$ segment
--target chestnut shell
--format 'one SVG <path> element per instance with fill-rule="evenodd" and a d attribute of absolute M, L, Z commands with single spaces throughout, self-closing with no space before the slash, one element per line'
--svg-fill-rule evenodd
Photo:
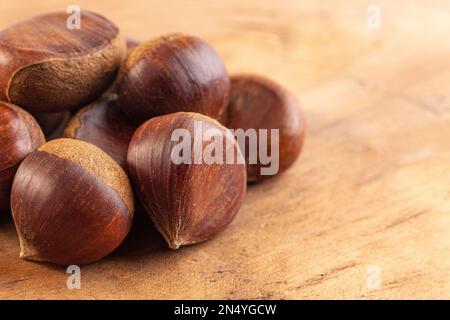
<path fill-rule="evenodd" d="M 44 134 L 36 121 L 29 113 L 17 106 L 4 102 L 0 102 L 0 213 L 8 211 L 10 207 L 10 191 L 14 176 L 18 167 L 23 159 L 30 153 L 45 142 Z"/>
<path fill-rule="evenodd" d="M 245 154 L 247 166 L 247 176 L 249 182 L 256 182 L 268 179 L 277 175 L 283 172 L 292 165 L 300 154 L 302 150 L 304 142 L 306 128 L 305 117 L 295 96 L 277 83 L 264 77 L 256 75 L 235 75 L 231 77 L 230 100 L 226 110 L 226 114 L 223 119 L 226 127 L 232 129 L 243 129 L 244 131 L 250 129 L 279 129 L 279 169 L 276 175 L 261 175 L 261 168 L 267 167 L 259 162 L 250 165 L 249 160 L 250 151 L 248 142 L 246 145 Z M 270 136 L 268 132 L 268 149 L 271 153 L 272 146 Z M 259 153 L 259 149 L 254 151 Z"/>
<path fill-rule="evenodd" d="M 14 179 L 11 194 L 11 205 L 12 213 L 21 244 L 21 257 L 30 260 L 44 261 L 62 265 L 80 265 L 94 262 L 106 256 L 119 246 L 130 230 L 134 213 L 134 201 L 131 185 L 125 172 L 112 158 L 95 146 L 86 142 L 70 139 L 57 139 L 48 142 L 33 152 L 21 163 Z"/>
<path fill-rule="evenodd" d="M 83 106 L 94 100 L 112 84 L 125 54 L 125 42 L 116 26 L 104 17 L 88 11 L 82 10 L 81 15 L 81 29 L 68 30 L 67 23 L 68 15 L 64 12 L 56 12 L 39 15 L 18 22 L 0 32 L 0 96 L 0 100 L 11 102 L 28 110 L 33 114 L 58 112 L 69 109 L 75 109 Z"/>
<path fill-rule="evenodd" d="M 165 238 L 170 248 L 176 249 L 183 245 L 189 245 L 207 240 L 222 230 L 232 221 L 242 204 L 246 190 L 246 174 L 244 160 L 237 144 L 232 135 L 226 136 L 227 129 L 211 118 L 200 114 L 180 112 L 153 118 L 146 122 L 137 129 L 130 143 L 128 154 L 128 167 L 137 192 L 145 208 L 158 230 Z M 187 130 L 190 134 L 192 145 L 194 145 L 194 124 L 202 122 L 203 130 L 212 129 L 219 131 L 224 143 L 228 141 L 231 145 L 230 150 L 235 156 L 235 162 L 220 164 L 216 163 L 208 164 L 204 162 L 200 164 L 188 163 L 175 164 L 172 160 L 171 155 L 173 148 L 179 143 L 171 140 L 172 133 L 177 129 Z M 203 149 L 208 145 L 208 141 L 202 141 Z"/>
<path fill-rule="evenodd" d="M 228 101 L 229 85 L 229 78 L 224 63 L 213 48 L 199 37 L 179 34 L 171 34 L 154 40 L 145 42 L 140 45 L 130 54 L 121 67 L 117 88 L 118 102 L 121 108 L 134 123 L 141 124 L 152 117 L 182 111 L 201 113 L 216 119 L 220 118 Z"/>
<path fill-rule="evenodd" d="M 69 122 L 64 131 L 64 137 L 81 140 L 92 143 L 101 149 L 114 159 L 122 168 L 127 169 L 126 160 L 129 142 L 136 128 L 123 113 L 116 104 L 116 95 L 111 94 L 103 97 L 97 101 L 79 110 Z"/>

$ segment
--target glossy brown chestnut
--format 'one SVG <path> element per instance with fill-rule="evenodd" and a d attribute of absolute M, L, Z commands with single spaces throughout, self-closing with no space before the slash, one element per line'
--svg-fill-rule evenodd
<path fill-rule="evenodd" d="M 223 62 L 214 49 L 203 40 L 194 36 L 174 34 L 146 42 L 137 47 L 128 57 L 122 65 L 117 86 L 118 102 L 121 108 L 134 123 L 140 124 L 152 117 L 182 111 L 198 112 L 217 119 L 221 116 L 228 101 L 229 85 L 229 79 Z"/>
<path fill-rule="evenodd" d="M 225 228 L 232 220 L 241 206 L 246 190 L 246 178 L 245 163 L 236 141 L 233 137 L 226 134 L 227 129 L 211 118 L 200 114 L 179 112 L 150 119 L 138 128 L 133 137 L 129 147 L 128 156 L 128 164 L 130 173 L 138 194 L 145 208 L 159 232 L 163 235 L 170 248 L 176 249 L 182 246 L 201 242 L 206 240 Z M 201 124 L 200 139 L 202 134 L 211 129 L 218 131 L 217 136 L 221 138 L 224 144 L 229 143 L 230 147 L 226 149 L 233 154 L 236 160 L 232 162 L 224 163 L 202 161 L 194 163 L 195 150 L 190 157 L 187 153 L 189 161 L 178 164 L 173 161 L 172 154 L 181 141 L 172 138 L 173 131 L 177 129 L 190 133 L 183 141 L 193 146 L 196 142 L 194 138 L 195 128 L 197 124 Z M 205 150 L 212 142 L 205 139 L 198 144 Z"/>
<path fill-rule="evenodd" d="M 34 114 L 58 112 L 68 109 L 74 109 L 84 106 L 95 99 L 111 85 L 125 54 L 125 42 L 120 35 L 117 27 L 111 22 L 103 17 L 89 11 L 81 11 L 81 28 L 72 30 L 67 27 L 68 14 L 64 12 L 49 13 L 33 17 L 19 22 L 0 32 L 0 100 L 11 102 L 24 108 Z"/>
<path fill-rule="evenodd" d="M 95 102 L 81 109 L 69 122 L 64 131 L 64 137 L 86 141 L 95 145 L 101 149 L 114 159 L 122 168 L 126 168 L 126 158 L 129 143 L 136 127 L 132 125 L 126 116 L 121 112 L 116 103 L 116 95 L 108 95 Z"/>
<path fill-rule="evenodd" d="M 132 223 L 134 212 L 134 202 L 132 190 L 128 177 L 121 167 L 103 151 L 90 143 L 72 139 L 57 139 L 46 143 L 26 157 L 19 167 L 13 182 L 11 194 L 11 205 L 12 213 L 20 241 L 22 258 L 64 265 L 80 265 L 94 262 L 106 256 L 119 246 L 129 231 Z"/>
<path fill-rule="evenodd" d="M 300 108 L 298 100 L 289 92 L 278 84 L 264 77 L 253 75 L 239 75 L 231 77 L 230 103 L 227 107 L 225 120 L 226 126 L 231 129 L 241 129 L 245 130 L 250 129 L 279 129 L 279 168 L 278 173 L 285 171 L 296 159 L 299 155 L 303 147 L 305 131 L 305 118 Z M 246 144 L 245 154 L 247 166 L 247 176 L 249 182 L 255 182 L 267 179 L 275 175 L 261 175 L 261 169 L 265 166 L 259 162 L 249 165 L 249 158 L 250 152 L 259 152 L 259 149 L 255 150 L 249 150 L 249 144 Z M 269 154 L 272 152 L 271 135 L 268 133 L 268 146 Z"/>
<path fill-rule="evenodd" d="M 35 119 L 26 111 L 14 105 L 3 102 L 0 102 L 0 214 L 10 210 L 10 192 L 13 179 L 17 169 L 22 160 L 30 153 L 45 142 L 45 137 Z"/>
<path fill-rule="evenodd" d="M 66 110 L 61 112 L 52 113 L 36 114 L 33 115 L 41 127 L 48 141 L 49 140 L 55 139 L 61 137 L 64 129 L 71 117 L 71 112 Z"/>

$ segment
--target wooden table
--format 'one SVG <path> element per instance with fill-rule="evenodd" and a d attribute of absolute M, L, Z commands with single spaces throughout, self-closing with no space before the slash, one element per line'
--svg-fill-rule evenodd
<path fill-rule="evenodd" d="M 63 268 L 20 260 L 18 242 L 11 220 L 4 216 L 0 223 L 0 298 L 82 298 L 86 299 L 119 298 L 243 298 L 247 299 L 386 298 L 450 298 L 450 9 L 447 1 L 300 1 L 184 1 L 160 1 L 138 0 L 93 1 L 77 0 L 82 9 L 90 9 L 106 15 L 122 28 L 124 34 L 143 40 L 168 32 L 181 31 L 202 36 L 215 46 L 226 62 L 230 72 L 253 72 L 269 75 L 296 93 L 301 100 L 308 120 L 308 135 L 303 155 L 290 170 L 278 178 L 250 188 L 242 209 L 229 228 L 211 241 L 174 252 L 169 250 L 147 221 L 139 222 L 125 243 L 111 256 L 95 264 L 82 268 L 81 290 L 68 290 L 66 286 L 67 275 Z M 16 19 L 51 10 L 65 10 L 68 1 L 49 0 L 40 2 L 17 0 L 0 2 L 0 28 L 4 27 Z M 366 8 L 373 2 L 377 2 L 381 11 L 381 29 L 368 29 Z"/>

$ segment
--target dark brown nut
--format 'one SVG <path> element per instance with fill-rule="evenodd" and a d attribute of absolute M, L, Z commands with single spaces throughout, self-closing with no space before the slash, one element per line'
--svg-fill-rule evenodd
<path fill-rule="evenodd" d="M 56 139 L 61 137 L 64 129 L 71 117 L 71 113 L 68 110 L 60 112 L 53 113 L 35 114 L 33 115 L 41 127 L 44 134 L 48 140 Z"/>
<path fill-rule="evenodd" d="M 64 137 L 81 140 L 92 143 L 101 149 L 114 159 L 122 168 L 126 169 L 126 160 L 129 143 L 136 127 L 132 125 L 126 116 L 121 112 L 116 103 L 116 95 L 108 95 L 93 103 L 81 109 L 70 121 L 64 131 Z"/>
<path fill-rule="evenodd" d="M 264 77 L 253 75 L 239 75 L 231 77 L 231 86 L 230 101 L 227 108 L 225 122 L 227 127 L 231 129 L 241 129 L 245 130 L 252 129 L 258 130 L 265 129 L 269 130 L 274 129 L 279 129 L 279 138 L 278 142 L 279 150 L 278 164 L 279 168 L 278 173 L 285 171 L 288 167 L 292 165 L 301 152 L 303 146 L 305 133 L 305 118 L 300 108 L 299 103 L 293 95 L 276 83 Z M 245 145 L 245 155 L 247 166 L 247 176 L 249 182 L 255 182 L 267 179 L 275 175 L 261 175 L 261 169 L 265 167 L 259 160 L 255 163 L 249 164 L 249 158 L 250 154 L 259 155 L 259 149 L 260 143 L 267 142 L 267 149 L 269 154 L 273 152 L 271 137 L 271 133 L 269 131 L 266 138 L 263 142 L 258 132 L 258 148 L 254 150 L 249 150 L 250 143 Z M 244 149 L 242 145 L 240 149 Z"/>
<path fill-rule="evenodd" d="M 0 214 L 9 211 L 10 205 L 10 192 L 13 179 L 17 169 L 24 158 L 30 153 L 45 142 L 44 134 L 36 121 L 28 112 L 14 105 L 3 102 L 0 102 Z"/>
<path fill-rule="evenodd" d="M 72 139 L 58 139 L 48 142 L 27 156 L 18 169 L 13 184 L 11 194 L 11 205 L 12 213 L 20 241 L 22 258 L 39 261 L 44 261 L 62 265 L 81 265 L 95 262 L 109 254 L 120 245 L 130 230 L 134 213 L 134 202 L 132 189 L 127 175 L 117 163 L 99 148 L 86 142 Z"/>
<path fill-rule="evenodd" d="M 106 90 L 112 83 L 125 54 L 125 42 L 120 35 L 117 27 L 111 22 L 103 17 L 91 12 L 83 11 L 81 15 L 82 28 L 69 30 L 67 26 L 68 15 L 64 12 L 50 13 L 37 16 L 19 22 L 0 32 L 0 100 L 11 102 L 24 108 L 34 114 L 59 112 L 68 109 L 74 109 L 84 106 L 94 100 Z"/>
<path fill-rule="evenodd" d="M 232 221 L 242 204 L 246 190 L 246 178 L 245 163 L 236 141 L 233 136 L 227 135 L 228 130 L 216 121 L 206 116 L 200 114 L 179 112 L 154 118 L 146 122 L 137 129 L 130 144 L 128 154 L 128 161 L 129 171 L 141 201 L 157 229 L 164 237 L 170 248 L 176 249 L 184 245 L 194 244 L 207 240 L 222 230 Z M 206 150 L 211 143 L 207 140 L 198 140 L 198 137 L 210 129 L 217 130 L 217 136 L 223 140 L 217 143 L 233 155 L 235 161 L 226 162 L 224 158 L 220 157 L 225 163 L 200 161 L 195 163 L 195 147 L 191 156 L 183 151 L 183 158 L 189 160 L 177 164 L 172 157 L 173 152 L 180 146 L 178 140 L 173 141 L 172 136 L 176 130 L 180 130 L 189 135 L 184 142 L 187 146 L 197 144 Z M 203 126 L 201 130 L 194 129 L 199 125 Z M 228 150 L 224 145 L 229 144 Z"/>
<path fill-rule="evenodd" d="M 216 119 L 220 118 L 228 101 L 229 79 L 224 63 L 213 48 L 203 40 L 198 37 L 178 34 L 174 34 L 143 43 L 132 52 L 122 65 L 117 86 L 118 102 L 125 114 L 136 124 L 140 124 L 152 117 L 182 111 L 198 112 Z"/>

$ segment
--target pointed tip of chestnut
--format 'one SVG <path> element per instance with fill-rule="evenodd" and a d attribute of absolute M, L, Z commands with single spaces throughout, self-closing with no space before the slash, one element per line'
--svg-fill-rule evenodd
<path fill-rule="evenodd" d="M 231 76 L 230 99 L 223 122 L 228 129 L 254 129 L 258 131 L 258 137 L 260 137 L 259 130 L 268 130 L 267 135 L 270 135 L 270 130 L 277 129 L 279 134 L 278 159 L 272 159 L 278 161 L 278 171 L 274 174 L 266 175 L 261 172 L 267 165 L 261 163 L 261 158 L 255 163 L 249 163 L 249 154 L 252 152 L 260 158 L 260 148 L 249 150 L 249 146 L 245 145 L 245 154 L 247 166 L 247 176 L 250 183 L 262 181 L 278 175 L 291 166 L 298 157 L 303 149 L 306 127 L 305 118 L 297 98 L 291 93 L 273 80 L 257 75 L 244 74 Z M 274 154 L 271 141 L 267 139 L 267 146 L 269 154 Z"/>
<path fill-rule="evenodd" d="M 140 124 L 153 117 L 176 112 L 195 112 L 203 114 L 215 119 L 220 118 L 227 103 L 230 83 L 224 63 L 215 50 L 206 42 L 199 37 L 181 34 L 171 34 L 142 43 L 130 54 L 121 67 L 117 85 L 118 103 L 126 115 L 136 124 Z"/>
<path fill-rule="evenodd" d="M 125 41 L 121 36 L 119 30 L 112 22 L 97 14 L 87 11 L 81 11 L 82 28 L 72 30 L 67 27 L 68 15 L 64 12 L 54 12 L 36 16 L 18 22 L 0 32 L 0 100 L 8 101 L 24 108 L 33 113 L 49 113 L 82 107 L 96 98 L 112 84 L 125 54 Z"/>
<path fill-rule="evenodd" d="M 141 42 L 135 39 L 131 38 L 126 38 L 126 44 L 127 52 L 126 56 L 127 56 L 133 52 L 141 43 Z"/>
<path fill-rule="evenodd" d="M 168 241 L 168 245 L 170 249 L 175 250 L 179 249 L 181 245 L 182 244 L 172 241 Z"/>
<path fill-rule="evenodd" d="M 30 243 L 19 234 L 20 252 L 19 256 L 21 259 L 35 261 L 43 261 L 43 260 L 40 256 L 38 251 L 35 250 L 32 243 Z"/>

